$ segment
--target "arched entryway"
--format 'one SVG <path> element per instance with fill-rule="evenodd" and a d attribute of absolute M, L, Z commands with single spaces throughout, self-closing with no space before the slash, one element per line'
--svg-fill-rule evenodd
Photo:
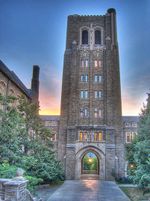
<path fill-rule="evenodd" d="M 82 158 L 81 163 L 81 174 L 94 174 L 98 175 L 99 173 L 99 160 L 95 153 L 92 151 L 88 151 L 87 154 L 86 152 Z"/>
<path fill-rule="evenodd" d="M 105 179 L 105 156 L 104 152 L 97 147 L 95 146 L 86 146 L 81 148 L 77 151 L 76 155 L 75 172 L 75 178 L 78 179 L 82 179 L 82 177 L 84 177 L 85 179 L 87 174 L 87 179 L 88 179 L 91 173 L 90 171 L 86 174 L 86 169 L 84 166 L 83 168 L 85 156 L 89 156 L 87 157 L 91 158 L 90 156 L 94 157 L 97 162 L 96 168 L 93 169 L 93 175 L 95 175 L 94 177 L 98 178 L 99 179 Z M 92 153 L 93 155 L 89 154 Z"/>

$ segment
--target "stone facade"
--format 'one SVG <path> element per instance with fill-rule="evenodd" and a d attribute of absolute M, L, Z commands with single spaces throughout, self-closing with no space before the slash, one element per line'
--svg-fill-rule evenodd
<path fill-rule="evenodd" d="M 39 67 L 37 66 L 33 66 L 33 75 L 31 83 L 31 89 L 27 89 L 26 87 L 13 71 L 10 71 L 8 67 L 1 61 L 0 62 L 0 93 L 1 95 L 6 97 L 9 96 L 21 97 L 23 95 L 29 100 L 34 102 L 37 103 L 38 103 L 39 91 Z M 5 105 L 1 104 L 0 107 L 3 108 L 4 106 Z M 17 104 L 17 101 L 14 103 Z"/>
<path fill-rule="evenodd" d="M 135 135 L 137 135 L 137 129 L 139 120 L 139 116 L 122 116 L 123 127 L 122 128 L 123 134 L 124 144 L 129 143 L 131 143 Z M 45 126 L 52 130 L 52 134 L 53 136 L 51 140 L 54 142 L 54 147 L 57 155 L 58 149 L 58 137 L 60 120 L 60 116 L 46 115 L 42 115 L 40 116 Z M 78 161 L 77 163 L 78 165 L 75 171 L 76 171 L 77 178 L 80 178 L 81 167 L 79 161 L 79 160 L 84 153 L 85 152 L 89 150 L 89 147 L 87 142 L 86 145 L 86 150 L 83 149 L 82 152 L 77 154 Z M 101 155 L 101 152 L 99 152 L 99 156 L 101 156 L 100 158 L 102 158 L 103 162 L 99 165 L 101 165 L 99 168 L 99 172 L 103 172 L 102 176 L 103 175 L 105 175 L 105 168 L 104 170 L 105 164 L 105 157 L 102 156 L 104 155 Z M 128 161 L 125 161 L 125 176 L 127 176 L 127 173 Z M 78 150 L 82 149 L 83 145 L 83 143 L 78 143 Z M 95 151 L 96 153 L 96 150 L 93 143 L 92 145 L 91 143 L 90 149 Z M 105 145 L 101 143 L 102 146 L 101 147 L 103 151 L 104 153 L 105 151 Z M 79 155 L 80 153 L 81 155 L 81 156 Z M 97 146 L 99 145 L 98 143 Z M 117 169 L 117 164 L 116 167 Z M 103 149 L 102 147 L 103 145 Z M 103 179 L 103 176 L 102 177 Z"/>
<path fill-rule="evenodd" d="M 104 16 L 88 16 L 72 15 L 68 17 L 67 37 L 67 41 L 64 59 L 64 65 L 62 89 L 61 108 L 60 125 L 59 129 L 58 148 L 58 158 L 64 163 L 65 169 L 66 179 L 79 179 L 81 175 L 80 167 L 82 166 L 81 162 L 84 155 L 89 151 L 91 151 L 96 154 L 99 161 L 99 179 L 111 180 L 114 178 L 114 174 L 120 177 L 124 177 L 124 142 L 122 129 L 121 108 L 120 78 L 118 49 L 116 27 L 116 11 L 110 8 Z"/>

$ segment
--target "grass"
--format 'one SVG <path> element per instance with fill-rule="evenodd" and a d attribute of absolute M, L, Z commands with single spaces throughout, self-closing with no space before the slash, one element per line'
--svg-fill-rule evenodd
<path fill-rule="evenodd" d="M 124 192 L 131 200 L 132 201 L 150 201 L 150 192 L 145 194 L 146 195 L 143 195 L 143 191 L 141 189 L 133 187 L 120 187 Z"/>

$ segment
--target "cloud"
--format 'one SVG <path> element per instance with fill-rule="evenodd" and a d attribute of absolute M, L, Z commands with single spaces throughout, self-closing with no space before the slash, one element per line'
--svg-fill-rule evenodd
<path fill-rule="evenodd" d="M 60 112 L 60 106 L 61 88 L 61 74 L 56 71 L 56 68 L 55 68 L 51 66 L 50 67 L 46 67 L 42 69 L 40 83 L 40 107 L 41 109 L 40 114 L 59 114 Z"/>

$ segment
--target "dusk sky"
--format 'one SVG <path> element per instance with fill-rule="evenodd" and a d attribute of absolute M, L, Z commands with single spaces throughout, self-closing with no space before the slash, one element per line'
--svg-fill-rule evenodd
<path fill-rule="evenodd" d="M 40 66 L 40 102 L 41 114 L 59 114 L 60 112 L 61 86 L 62 82 L 63 58 L 65 49 L 66 37 L 67 16 L 72 14 L 89 15 L 101 15 L 106 14 L 108 8 L 115 7 L 117 14 L 117 24 L 120 59 L 121 82 L 122 100 L 123 115 L 138 115 L 143 104 L 147 97 L 146 93 L 150 91 L 150 8 L 150 0 L 0 0 L 0 58 L 7 66 L 11 70 L 13 70 L 26 86 L 30 88 L 32 73 L 32 67 L 35 63 Z"/>

